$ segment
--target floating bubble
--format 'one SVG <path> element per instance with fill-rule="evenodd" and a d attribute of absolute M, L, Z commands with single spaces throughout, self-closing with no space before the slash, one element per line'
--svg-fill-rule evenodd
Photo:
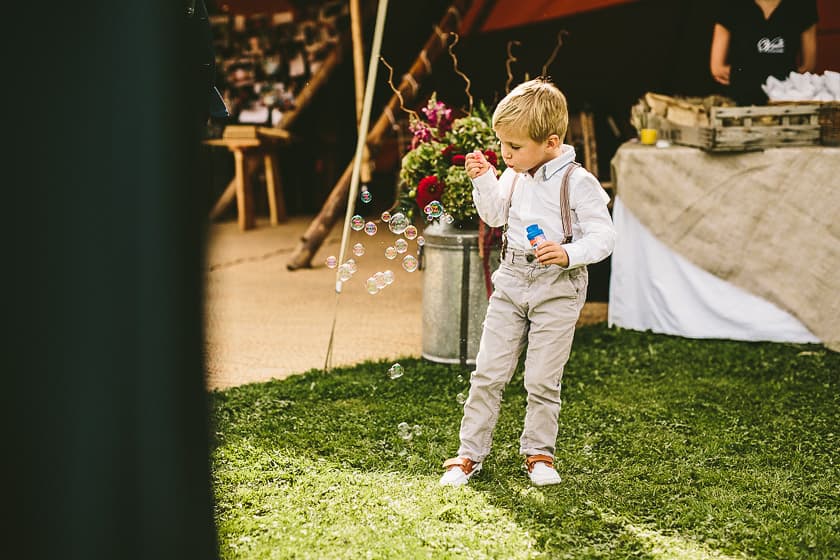
<path fill-rule="evenodd" d="M 460 404 L 464 404 L 466 401 L 466 396 L 463 394 L 465 393 L 458 393 L 456 396 L 456 401 Z"/>
<path fill-rule="evenodd" d="M 376 281 L 374 277 L 369 277 L 366 281 L 366 288 L 369 294 L 375 295 L 379 292 L 379 288 Z"/>
<path fill-rule="evenodd" d="M 372 194 L 368 191 L 366 187 L 363 187 L 361 192 L 360 195 L 361 200 L 365 203 L 369 203 L 372 199 Z"/>
<path fill-rule="evenodd" d="M 390 367 L 388 371 L 388 375 L 390 379 L 396 379 L 400 377 L 404 374 L 404 368 L 399 363 L 395 363 Z"/>
<path fill-rule="evenodd" d="M 383 272 L 376 272 L 373 277 L 375 281 L 376 287 L 380 290 L 387 286 L 387 283 Z"/>
<path fill-rule="evenodd" d="M 415 239 L 418 234 L 418 230 L 413 224 L 409 224 L 404 231 L 404 235 L 406 239 L 411 240 Z"/>
<path fill-rule="evenodd" d="M 429 204 L 427 204 L 424 208 L 424 215 L 425 213 L 428 217 L 432 212 L 432 206 Z"/>
<path fill-rule="evenodd" d="M 422 236 L 418 236 L 416 239 L 416 241 L 417 245 L 421 247 L 425 245 L 425 238 Z"/>
<path fill-rule="evenodd" d="M 405 230 L 410 224 L 410 222 L 406 216 L 402 213 L 396 213 L 390 217 L 389 226 L 390 231 L 397 235 L 402 234 Z"/>
<path fill-rule="evenodd" d="M 326 266 L 331 269 L 332 269 L 336 268 L 337 264 L 337 258 L 334 256 L 328 256 L 326 260 Z"/>
<path fill-rule="evenodd" d="M 422 429 L 420 425 L 415 424 L 412 428 L 412 432 L 414 436 L 420 436 L 422 433 Z"/>
<path fill-rule="evenodd" d="M 394 246 L 390 246 L 385 249 L 385 255 L 389 260 L 393 260 L 397 255 L 397 251 L 395 247 Z"/>
<path fill-rule="evenodd" d="M 377 231 L 377 227 L 375 223 L 371 221 L 370 221 L 365 224 L 364 229 L 366 234 L 370 236 L 376 235 Z"/>
<path fill-rule="evenodd" d="M 387 223 L 391 220 L 391 216 L 390 212 L 386 210 L 381 215 L 381 219 L 382 221 Z"/>
<path fill-rule="evenodd" d="M 443 221 L 447 224 L 451 224 L 454 222 L 454 218 L 451 214 L 447 213 L 443 215 Z"/>
<path fill-rule="evenodd" d="M 363 244 L 361 243 L 356 243 L 353 247 L 353 254 L 356 256 L 363 256 L 365 253 L 365 249 Z"/>
<path fill-rule="evenodd" d="M 417 269 L 418 263 L 417 259 L 412 255 L 406 255 L 402 261 L 402 265 L 404 269 L 408 272 L 413 272 Z"/>
<path fill-rule="evenodd" d="M 429 211 L 425 213 L 427 213 L 429 217 L 434 218 L 439 218 L 444 212 L 444 206 L 438 201 L 436 200 L 429 203 L 427 207 Z"/>
<path fill-rule="evenodd" d="M 394 273 L 390 270 L 385 270 L 383 274 L 385 278 L 387 286 L 393 283 L 394 279 Z"/>
<path fill-rule="evenodd" d="M 353 273 L 350 267 L 346 264 L 342 264 L 339 268 L 339 277 L 342 282 L 349 280 L 352 277 Z"/>
<path fill-rule="evenodd" d="M 401 422 L 398 426 L 398 433 L 401 438 L 405 440 L 410 440 L 412 437 L 411 427 L 405 422 Z"/>
<path fill-rule="evenodd" d="M 463 376 L 459 374 L 457 377 L 457 381 L 460 383 L 463 383 Z"/>
<path fill-rule="evenodd" d="M 351 258 L 346 261 L 346 265 L 350 270 L 351 274 L 355 274 L 358 270 L 358 266 L 353 258 Z"/>
<path fill-rule="evenodd" d="M 354 215 L 351 219 L 351 228 L 355 231 L 359 231 L 364 228 L 365 222 L 361 215 Z"/>
<path fill-rule="evenodd" d="M 395 247 L 397 252 L 401 254 L 406 252 L 408 248 L 408 242 L 404 239 L 400 238 L 395 241 Z"/>

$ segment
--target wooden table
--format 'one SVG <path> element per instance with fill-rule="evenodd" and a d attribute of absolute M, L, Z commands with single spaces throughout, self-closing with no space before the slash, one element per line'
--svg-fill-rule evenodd
<path fill-rule="evenodd" d="M 237 207 L 239 228 L 243 231 L 253 228 L 255 224 L 253 205 L 253 187 L 249 179 L 251 167 L 263 165 L 266 181 L 266 187 L 271 224 L 276 226 L 279 222 L 288 220 L 281 181 L 278 171 L 274 140 L 282 137 L 257 137 L 253 138 L 226 138 L 206 140 L 205 145 L 225 147 L 233 153 L 235 165 L 234 177 L 209 214 L 211 219 L 218 217 L 235 196 Z"/>

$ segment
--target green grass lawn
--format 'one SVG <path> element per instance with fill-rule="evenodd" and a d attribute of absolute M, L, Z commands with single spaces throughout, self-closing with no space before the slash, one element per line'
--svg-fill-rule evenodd
<path fill-rule="evenodd" d="M 400 360 L 406 374 L 391 380 L 386 372 L 393 362 L 368 363 L 327 373 L 314 370 L 285 380 L 239 387 L 212 394 L 213 437 L 212 464 L 217 520 L 222 558 L 502 558 L 839 558 L 840 549 L 840 356 L 819 346 L 723 341 L 698 341 L 596 326 L 579 329 L 565 376 L 556 463 L 564 482 L 554 487 L 531 487 L 517 451 L 525 404 L 521 367 L 506 391 L 492 451 L 481 472 L 464 488 L 439 488 L 442 461 L 455 453 L 462 408 L 455 396 L 468 391 L 469 370 L 412 359 Z M 397 426 L 403 421 L 413 429 L 408 440 Z"/>

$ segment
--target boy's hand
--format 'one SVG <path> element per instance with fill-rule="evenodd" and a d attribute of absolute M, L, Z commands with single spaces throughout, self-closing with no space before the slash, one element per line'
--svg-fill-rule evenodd
<path fill-rule="evenodd" d="M 482 175 L 492 167 L 484 155 L 478 149 L 465 155 L 465 170 L 470 178 L 474 179 Z"/>
<path fill-rule="evenodd" d="M 565 268 L 569 265 L 569 260 L 568 255 L 562 245 L 553 241 L 548 240 L 541 243 L 539 245 L 535 251 L 535 253 L 539 262 L 544 265 L 555 264 Z"/>

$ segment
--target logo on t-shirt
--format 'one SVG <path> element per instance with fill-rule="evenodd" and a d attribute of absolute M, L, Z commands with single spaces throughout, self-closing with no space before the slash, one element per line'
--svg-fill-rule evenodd
<path fill-rule="evenodd" d="M 785 51 L 785 45 L 784 38 L 780 36 L 771 39 L 766 37 L 760 39 L 757 43 L 757 49 L 759 53 L 768 54 L 783 54 Z"/>

